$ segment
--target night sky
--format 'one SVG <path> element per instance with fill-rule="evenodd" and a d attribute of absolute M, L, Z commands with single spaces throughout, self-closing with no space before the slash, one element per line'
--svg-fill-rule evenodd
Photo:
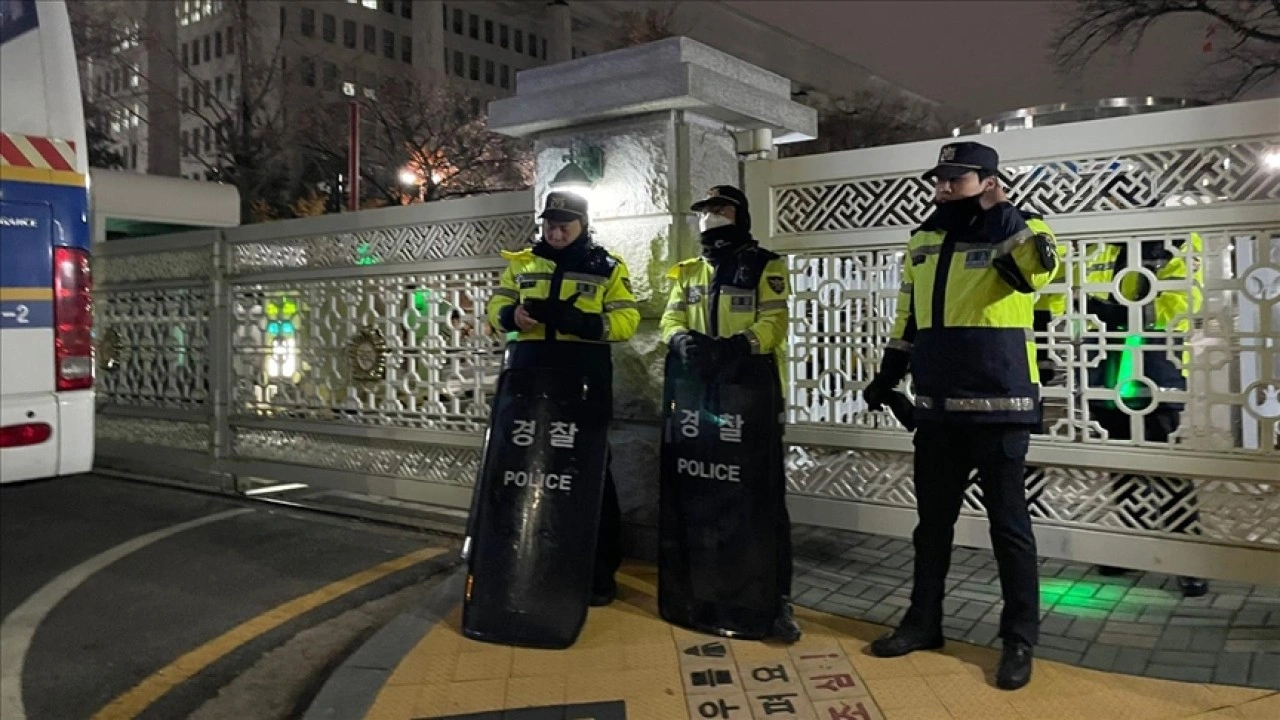
<path fill-rule="evenodd" d="M 728 4 L 863 65 L 881 77 L 974 116 L 1033 105 L 1127 95 L 1167 95 L 1195 98 L 1194 84 L 1211 55 L 1202 52 L 1207 24 L 1202 18 L 1181 17 L 1164 20 L 1149 32 L 1141 50 L 1130 61 L 1122 51 L 1095 62 L 1084 76 L 1067 81 L 1057 76 L 1047 56 L 1052 36 L 1074 3 L 1039 0 L 896 0 L 847 0 L 768 2 L 729 0 Z M 1277 82 L 1251 94 L 1254 98 L 1277 95 Z"/>

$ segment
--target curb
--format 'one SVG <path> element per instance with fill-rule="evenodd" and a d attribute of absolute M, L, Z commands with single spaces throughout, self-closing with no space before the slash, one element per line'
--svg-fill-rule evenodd
<path fill-rule="evenodd" d="M 463 590 L 467 566 L 461 565 L 450 571 L 448 576 L 429 592 L 422 608 L 416 611 L 402 614 L 387 623 L 338 666 L 326 680 L 303 716 L 301 720 L 348 720 L 365 717 L 397 666 L 437 622 L 453 609 Z"/>

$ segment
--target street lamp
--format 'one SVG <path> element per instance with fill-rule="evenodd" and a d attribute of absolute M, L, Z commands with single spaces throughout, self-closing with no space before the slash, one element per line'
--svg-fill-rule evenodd
<path fill-rule="evenodd" d="M 411 187 L 417 184 L 418 177 L 417 174 L 407 167 L 400 170 L 399 175 L 399 180 L 401 184 L 407 187 Z"/>
<path fill-rule="evenodd" d="M 594 185 L 603 176 L 604 153 L 600 147 L 587 145 L 571 146 L 569 153 L 563 157 L 565 164 L 550 182 L 549 189 L 554 191 L 574 193 L 585 199 L 591 204 L 591 191 Z"/>

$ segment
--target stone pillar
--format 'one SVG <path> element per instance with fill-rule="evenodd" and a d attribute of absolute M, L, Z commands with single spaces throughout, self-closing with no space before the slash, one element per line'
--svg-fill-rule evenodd
<path fill-rule="evenodd" d="M 144 46 L 146 83 L 146 174 L 176 177 L 180 175 L 180 158 L 181 114 L 179 106 L 178 24 L 175 18 L 175 2 L 151 2 L 146 4 L 144 24 L 146 29 Z"/>
<path fill-rule="evenodd" d="M 659 340 L 657 328 L 669 288 L 664 275 L 673 264 L 697 253 L 696 219 L 687 208 L 712 185 L 740 183 L 735 133 L 764 129 L 798 142 L 816 135 L 816 111 L 790 100 L 790 81 L 682 36 L 520 73 L 517 95 L 490 103 L 489 128 L 514 137 L 533 137 L 536 155 L 535 203 L 540 204 L 569 152 L 602 151 L 603 172 L 590 191 L 591 222 L 596 241 L 621 255 L 627 264 L 643 318 L 634 340 L 615 348 L 615 420 L 611 433 L 614 471 L 624 515 L 624 547 L 630 557 L 656 558 L 660 398 L 662 394 L 662 363 L 666 350 Z"/>
<path fill-rule="evenodd" d="M 572 21 L 570 8 L 566 0 L 550 0 L 547 4 L 548 28 L 548 42 L 547 63 L 554 64 L 572 60 Z"/>

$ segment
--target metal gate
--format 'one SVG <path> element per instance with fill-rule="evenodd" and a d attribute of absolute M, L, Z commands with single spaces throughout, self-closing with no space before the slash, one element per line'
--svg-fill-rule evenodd
<path fill-rule="evenodd" d="M 1009 132 L 978 138 L 1001 151 L 1003 179 L 1014 202 L 1041 213 L 1069 249 L 1067 278 L 1044 291 L 1063 297 L 1067 310 L 1037 339 L 1060 379 L 1045 390 L 1047 419 L 1029 455 L 1028 491 L 1042 555 L 1194 575 L 1275 583 L 1280 580 L 1280 270 L 1280 101 L 1268 100 Z M 899 263 L 907 237 L 931 208 L 932 190 L 919 174 L 933 164 L 941 140 L 807 157 L 747 163 L 746 178 L 752 206 L 767 209 L 768 246 L 790 256 L 794 287 L 790 374 L 789 478 L 797 521 L 910 537 L 915 520 L 909 435 L 886 413 L 867 411 L 860 394 L 877 367 L 892 322 L 899 282 Z M 1085 296 L 1113 288 L 1077 282 L 1109 244 L 1122 244 L 1133 254 L 1154 242 L 1203 272 L 1202 305 L 1188 316 L 1189 332 L 1105 333 L 1086 318 Z M 1154 389 L 1153 402 L 1129 411 L 1133 440 L 1111 439 L 1091 411 L 1091 404 L 1113 399 L 1114 390 L 1088 384 L 1102 351 L 1122 353 L 1135 343 L 1174 360 L 1189 378 L 1186 392 Z M 980 494 L 975 486 L 967 493 L 956 542 L 988 546 Z M 1165 402 L 1185 404 L 1179 428 L 1166 442 L 1145 438 L 1143 416 Z M 1130 309 L 1138 318 L 1159 293 L 1192 297 L 1194 274 L 1182 281 L 1160 281 Z"/>

